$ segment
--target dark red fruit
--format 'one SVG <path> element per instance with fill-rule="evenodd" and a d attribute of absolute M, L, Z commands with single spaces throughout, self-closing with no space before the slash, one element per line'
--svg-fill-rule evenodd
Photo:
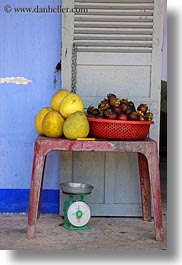
<path fill-rule="evenodd" d="M 148 109 L 148 108 L 147 104 L 140 104 L 137 109 L 138 110 L 144 112 L 142 113 L 146 113 Z"/>
<path fill-rule="evenodd" d="M 113 112 L 117 114 L 121 114 L 122 112 L 121 106 L 114 106 L 112 109 Z"/>
<path fill-rule="evenodd" d="M 89 106 L 87 109 L 87 114 L 91 114 L 91 112 L 94 108 L 94 106 L 90 105 Z"/>
<path fill-rule="evenodd" d="M 131 101 L 129 101 L 128 104 L 129 107 L 133 109 L 135 109 L 135 106 L 133 102 Z"/>
<path fill-rule="evenodd" d="M 112 107 L 121 105 L 120 104 L 120 99 L 116 97 L 111 97 L 109 101 L 109 103 L 111 106 Z"/>
<path fill-rule="evenodd" d="M 125 99 L 121 99 L 120 102 L 121 106 L 123 103 L 127 104 L 128 103 L 128 99 L 127 98 Z"/>
<path fill-rule="evenodd" d="M 111 112 L 108 116 L 108 119 L 112 120 L 116 120 L 118 117 L 119 116 L 115 113 Z"/>
<path fill-rule="evenodd" d="M 101 109 L 105 110 L 110 108 L 111 107 L 109 103 L 109 100 L 107 99 L 105 99 L 101 101 L 98 105 L 98 109 Z"/>
<path fill-rule="evenodd" d="M 95 116 L 100 114 L 99 110 L 97 108 L 93 108 L 90 112 L 92 115 L 96 115 Z"/>
<path fill-rule="evenodd" d="M 127 115 L 123 113 L 121 113 L 118 117 L 119 120 L 128 120 Z"/>
<path fill-rule="evenodd" d="M 139 116 L 137 112 L 131 112 L 130 114 L 129 112 L 128 119 L 131 120 L 135 121 L 139 120 Z"/>
<path fill-rule="evenodd" d="M 109 100 L 112 98 L 116 98 L 116 95 L 112 93 L 111 93 L 107 94 L 108 101 Z"/>
<path fill-rule="evenodd" d="M 103 115 L 103 118 L 108 118 L 108 117 L 111 112 L 111 110 L 109 108 L 108 110 L 104 110 L 103 113 L 102 117 Z"/>
<path fill-rule="evenodd" d="M 152 121 L 153 119 L 153 113 L 149 112 L 148 111 L 145 115 L 145 119 L 148 121 Z"/>
<path fill-rule="evenodd" d="M 124 104 L 122 106 L 122 112 L 124 112 L 124 114 L 129 107 L 128 105 Z"/>
<path fill-rule="evenodd" d="M 95 118 L 95 116 L 89 113 L 87 116 L 87 117 L 94 118 Z"/>
<path fill-rule="evenodd" d="M 130 115 L 128 114 L 134 111 L 132 108 L 128 107 L 125 112 L 126 115 Z"/>
<path fill-rule="evenodd" d="M 145 117 L 141 115 L 139 115 L 139 120 L 141 121 L 145 121 Z"/>

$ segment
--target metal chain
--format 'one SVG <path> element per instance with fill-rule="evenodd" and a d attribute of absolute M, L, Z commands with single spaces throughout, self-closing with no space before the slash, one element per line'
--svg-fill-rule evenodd
<path fill-rule="evenodd" d="M 72 71 L 71 86 L 71 92 L 76 93 L 77 77 L 77 48 L 75 43 L 73 43 L 72 50 L 72 66 L 71 64 Z"/>

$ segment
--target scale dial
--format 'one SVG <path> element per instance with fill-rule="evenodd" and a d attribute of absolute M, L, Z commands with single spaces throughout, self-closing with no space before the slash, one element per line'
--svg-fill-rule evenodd
<path fill-rule="evenodd" d="M 73 226 L 77 227 L 81 227 L 87 224 L 91 216 L 91 214 L 89 206 L 84 202 L 80 201 L 77 201 L 73 203 L 69 206 L 67 213 L 67 217 L 69 221 Z"/>

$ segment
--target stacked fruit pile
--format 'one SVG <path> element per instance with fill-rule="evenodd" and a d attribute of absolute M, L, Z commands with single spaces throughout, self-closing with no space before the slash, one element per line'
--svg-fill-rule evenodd
<path fill-rule="evenodd" d="M 144 121 L 152 121 L 153 119 L 153 113 L 150 112 L 148 108 L 147 104 L 142 103 L 136 108 L 134 103 L 133 102 L 128 100 L 129 99 L 121 99 L 114 94 L 111 93 L 99 103 L 97 108 L 94 108 L 96 107 L 90 105 L 87 109 L 87 116 L 90 117 L 95 118 L 99 118 L 113 120 L 119 120 Z"/>
<path fill-rule="evenodd" d="M 35 127 L 37 131 L 40 135 L 44 135 L 48 137 L 52 137 L 55 138 L 64 136 L 68 139 L 75 139 L 81 137 L 87 137 L 89 133 L 89 123 L 86 116 L 84 112 L 84 105 L 82 99 L 77 95 L 71 92 L 66 89 L 61 89 L 54 94 L 52 98 L 50 103 L 50 107 L 45 107 L 40 110 L 36 117 L 35 122 Z"/>

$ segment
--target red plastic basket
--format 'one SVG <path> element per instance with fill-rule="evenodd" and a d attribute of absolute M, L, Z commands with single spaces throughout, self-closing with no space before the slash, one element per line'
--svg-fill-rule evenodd
<path fill-rule="evenodd" d="M 127 121 L 115 120 L 111 120 L 96 118 L 89 118 L 88 116 L 88 120 L 90 125 L 90 132 L 93 137 L 102 139 L 123 140 L 141 140 L 146 138 L 149 132 L 150 126 L 150 125 L 154 123 L 153 121 Z"/>

